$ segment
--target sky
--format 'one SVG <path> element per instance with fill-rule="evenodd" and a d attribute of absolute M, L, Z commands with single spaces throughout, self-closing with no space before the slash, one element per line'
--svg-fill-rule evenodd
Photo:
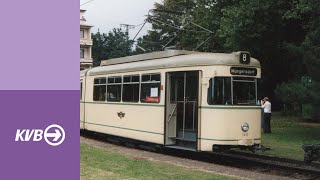
<path fill-rule="evenodd" d="M 85 4 L 79 8 L 86 10 L 85 17 L 88 25 L 93 25 L 92 32 L 98 32 L 98 28 L 101 33 L 109 32 L 114 28 L 120 28 L 120 24 L 124 24 L 137 25 L 143 23 L 149 10 L 154 8 L 154 3 L 157 2 L 161 4 L 162 0 L 95 0 L 88 2 L 91 0 L 80 0 L 80 5 Z M 151 29 L 151 26 L 148 22 L 138 35 L 140 37 L 145 34 Z M 131 39 L 135 36 L 141 27 L 142 26 L 137 27 L 129 30 L 129 35 Z M 89 2 L 86 4 L 83 3 Z"/>

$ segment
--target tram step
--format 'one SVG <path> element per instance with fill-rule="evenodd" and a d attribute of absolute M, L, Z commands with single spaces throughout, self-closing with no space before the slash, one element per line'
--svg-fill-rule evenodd
<path fill-rule="evenodd" d="M 174 139 L 178 140 L 183 141 L 196 142 L 196 139 L 189 139 L 176 137 Z"/>
<path fill-rule="evenodd" d="M 176 144 L 174 145 L 179 146 L 181 146 L 182 147 L 196 149 L 197 145 L 196 141 L 193 140 L 189 141 L 184 140 L 186 139 L 180 140 L 181 139 L 176 139 Z"/>
<path fill-rule="evenodd" d="M 184 131 L 178 131 L 177 133 L 177 137 L 181 139 L 185 139 L 186 141 L 191 140 L 196 140 L 197 138 L 197 133 L 194 131 L 190 131 L 186 130 Z"/>
<path fill-rule="evenodd" d="M 169 145 L 170 146 L 165 146 L 166 148 L 170 148 L 183 150 L 192 151 L 196 151 L 196 149 L 194 148 L 185 147 L 181 146 Z"/>

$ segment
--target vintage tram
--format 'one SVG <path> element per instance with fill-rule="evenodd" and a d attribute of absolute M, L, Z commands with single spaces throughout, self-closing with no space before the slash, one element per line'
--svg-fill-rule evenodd
<path fill-rule="evenodd" d="M 81 88 L 80 105 L 80 128 L 86 130 L 150 143 L 172 148 L 200 151 L 211 151 L 216 149 L 236 147 L 245 148 L 253 148 L 261 143 L 261 108 L 259 104 L 258 93 L 259 80 L 261 76 L 261 69 L 259 61 L 251 57 L 248 52 L 221 53 L 207 53 L 177 50 L 164 51 L 107 60 L 102 61 L 100 66 L 80 72 L 80 84 Z"/>

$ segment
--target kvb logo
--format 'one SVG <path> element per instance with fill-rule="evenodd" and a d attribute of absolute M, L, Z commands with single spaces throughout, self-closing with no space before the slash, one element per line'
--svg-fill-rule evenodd
<path fill-rule="evenodd" d="M 41 129 L 17 129 L 16 135 L 15 137 L 15 141 L 29 141 L 38 142 L 44 139 L 47 143 L 48 144 L 52 146 L 57 146 L 61 144 L 64 141 L 65 137 L 65 133 L 64 129 L 60 126 L 56 124 L 53 124 L 49 126 L 44 131 Z"/>

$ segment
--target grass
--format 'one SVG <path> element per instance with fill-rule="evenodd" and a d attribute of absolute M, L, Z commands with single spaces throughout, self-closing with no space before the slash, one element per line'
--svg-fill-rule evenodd
<path fill-rule="evenodd" d="M 175 179 L 179 180 L 192 179 L 236 179 L 234 178 L 221 176 L 206 172 L 199 171 L 195 170 L 186 169 L 178 166 L 170 165 L 163 163 L 159 162 L 155 162 L 143 159 L 139 159 L 120 154 L 114 153 L 85 144 L 82 143 L 80 146 L 80 158 L 81 156 L 80 170 L 81 180 L 88 180 L 92 179 L 96 180 L 109 179 Z"/>
<path fill-rule="evenodd" d="M 264 152 L 262 153 L 275 156 L 288 158 L 292 159 L 303 160 L 304 152 L 302 148 L 302 144 L 320 144 L 320 124 L 304 123 L 300 118 L 294 117 L 283 116 L 279 113 L 272 113 L 271 123 L 272 133 L 270 134 L 262 134 L 262 144 L 266 146 L 271 148 L 272 150 Z"/>

